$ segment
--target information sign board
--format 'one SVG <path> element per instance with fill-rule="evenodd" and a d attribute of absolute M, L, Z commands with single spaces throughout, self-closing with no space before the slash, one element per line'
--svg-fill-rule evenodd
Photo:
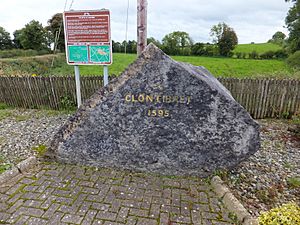
<path fill-rule="evenodd" d="M 67 63 L 70 65 L 93 65 L 97 64 L 104 65 L 108 65 L 112 64 L 112 46 L 111 42 L 110 19 L 110 14 L 109 10 L 92 10 L 88 11 L 68 11 L 64 12 L 64 17 L 65 39 L 66 47 Z"/>

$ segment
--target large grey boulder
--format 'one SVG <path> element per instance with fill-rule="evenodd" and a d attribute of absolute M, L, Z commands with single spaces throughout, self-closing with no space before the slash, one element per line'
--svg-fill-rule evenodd
<path fill-rule="evenodd" d="M 259 136 L 259 126 L 250 116 L 233 98 L 227 89 L 204 68 L 174 61 L 151 43 L 139 58 L 124 71 L 122 75 L 94 94 L 58 132 L 47 155 L 61 162 L 81 164 L 102 167 L 111 167 L 178 175 L 188 174 L 192 175 L 207 176 L 217 169 L 230 168 L 234 167 L 257 151 L 260 145 Z"/>

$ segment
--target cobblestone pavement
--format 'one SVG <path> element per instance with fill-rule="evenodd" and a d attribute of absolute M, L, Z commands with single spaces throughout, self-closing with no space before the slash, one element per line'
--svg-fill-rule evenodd
<path fill-rule="evenodd" d="M 168 177 L 108 169 L 100 169 L 50 163 L 43 163 L 29 173 L 18 177 L 6 184 L 0 185 L 0 224 L 35 224 L 39 225 L 46 224 L 90 224 L 113 225 L 121 224 L 134 225 L 154 225 L 213 224 L 218 225 L 233 224 L 230 215 L 211 189 L 210 185 L 197 178 L 181 177 Z"/>

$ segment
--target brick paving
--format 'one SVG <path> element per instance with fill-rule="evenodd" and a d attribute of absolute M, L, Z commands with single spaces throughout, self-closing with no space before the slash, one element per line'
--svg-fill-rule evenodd
<path fill-rule="evenodd" d="M 43 163 L 32 171 L 16 178 L 9 183 L 0 185 L 0 224 L 76 224 L 86 225 L 90 224 L 109 225 L 185 225 L 190 224 L 203 225 L 210 224 L 217 225 L 234 224 L 230 218 L 230 214 L 216 196 L 209 184 L 195 177 L 173 177 L 153 175 L 144 173 L 131 173 L 127 171 L 108 169 L 101 169 L 52 163 Z"/>

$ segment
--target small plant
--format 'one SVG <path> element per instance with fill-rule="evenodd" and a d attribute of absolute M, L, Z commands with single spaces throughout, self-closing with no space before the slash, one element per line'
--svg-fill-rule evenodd
<path fill-rule="evenodd" d="M 286 61 L 288 65 L 296 69 L 299 69 L 300 67 L 300 51 L 296 51 L 296 52 L 289 56 Z"/>
<path fill-rule="evenodd" d="M 8 109 L 9 107 L 8 108 L 7 104 L 3 103 L 0 103 L 0 110 Z"/>
<path fill-rule="evenodd" d="M 288 182 L 289 187 L 294 188 L 299 188 L 300 186 L 300 177 L 292 177 L 287 179 L 287 184 Z"/>
<path fill-rule="evenodd" d="M 234 220 L 235 224 L 238 224 L 238 218 L 236 214 L 232 212 L 229 212 L 228 214 L 228 218 L 230 218 L 233 222 Z"/>
<path fill-rule="evenodd" d="M 4 164 L 0 164 L 0 174 L 4 172 L 5 172 L 5 171 L 10 169 L 12 165 L 9 163 L 2 163 Z"/>
<path fill-rule="evenodd" d="M 15 118 L 16 121 L 19 122 L 28 120 L 31 116 L 29 115 L 16 115 Z"/>
<path fill-rule="evenodd" d="M 74 109 L 76 106 L 75 102 L 74 102 L 70 96 L 66 95 L 66 96 L 61 97 L 60 101 L 60 105 L 61 109 L 66 110 L 70 110 L 70 111 L 74 110 Z"/>
<path fill-rule="evenodd" d="M 13 115 L 12 114 L 10 111 L 6 110 L 0 110 L 0 121 L 9 117 Z"/>
<path fill-rule="evenodd" d="M 38 154 L 38 156 L 42 156 L 46 153 L 47 149 L 47 146 L 43 145 L 39 145 L 37 146 L 32 148 L 32 150 L 36 151 Z"/>
<path fill-rule="evenodd" d="M 8 163 L 4 156 L 0 154 L 0 174 L 11 168 L 12 164 Z"/>
<path fill-rule="evenodd" d="M 261 214 L 258 219 L 259 219 L 259 224 L 262 225 L 293 225 L 300 224 L 300 207 L 295 203 L 287 203 L 289 204 L 285 204 L 280 207 L 272 209 L 269 211 Z"/>

